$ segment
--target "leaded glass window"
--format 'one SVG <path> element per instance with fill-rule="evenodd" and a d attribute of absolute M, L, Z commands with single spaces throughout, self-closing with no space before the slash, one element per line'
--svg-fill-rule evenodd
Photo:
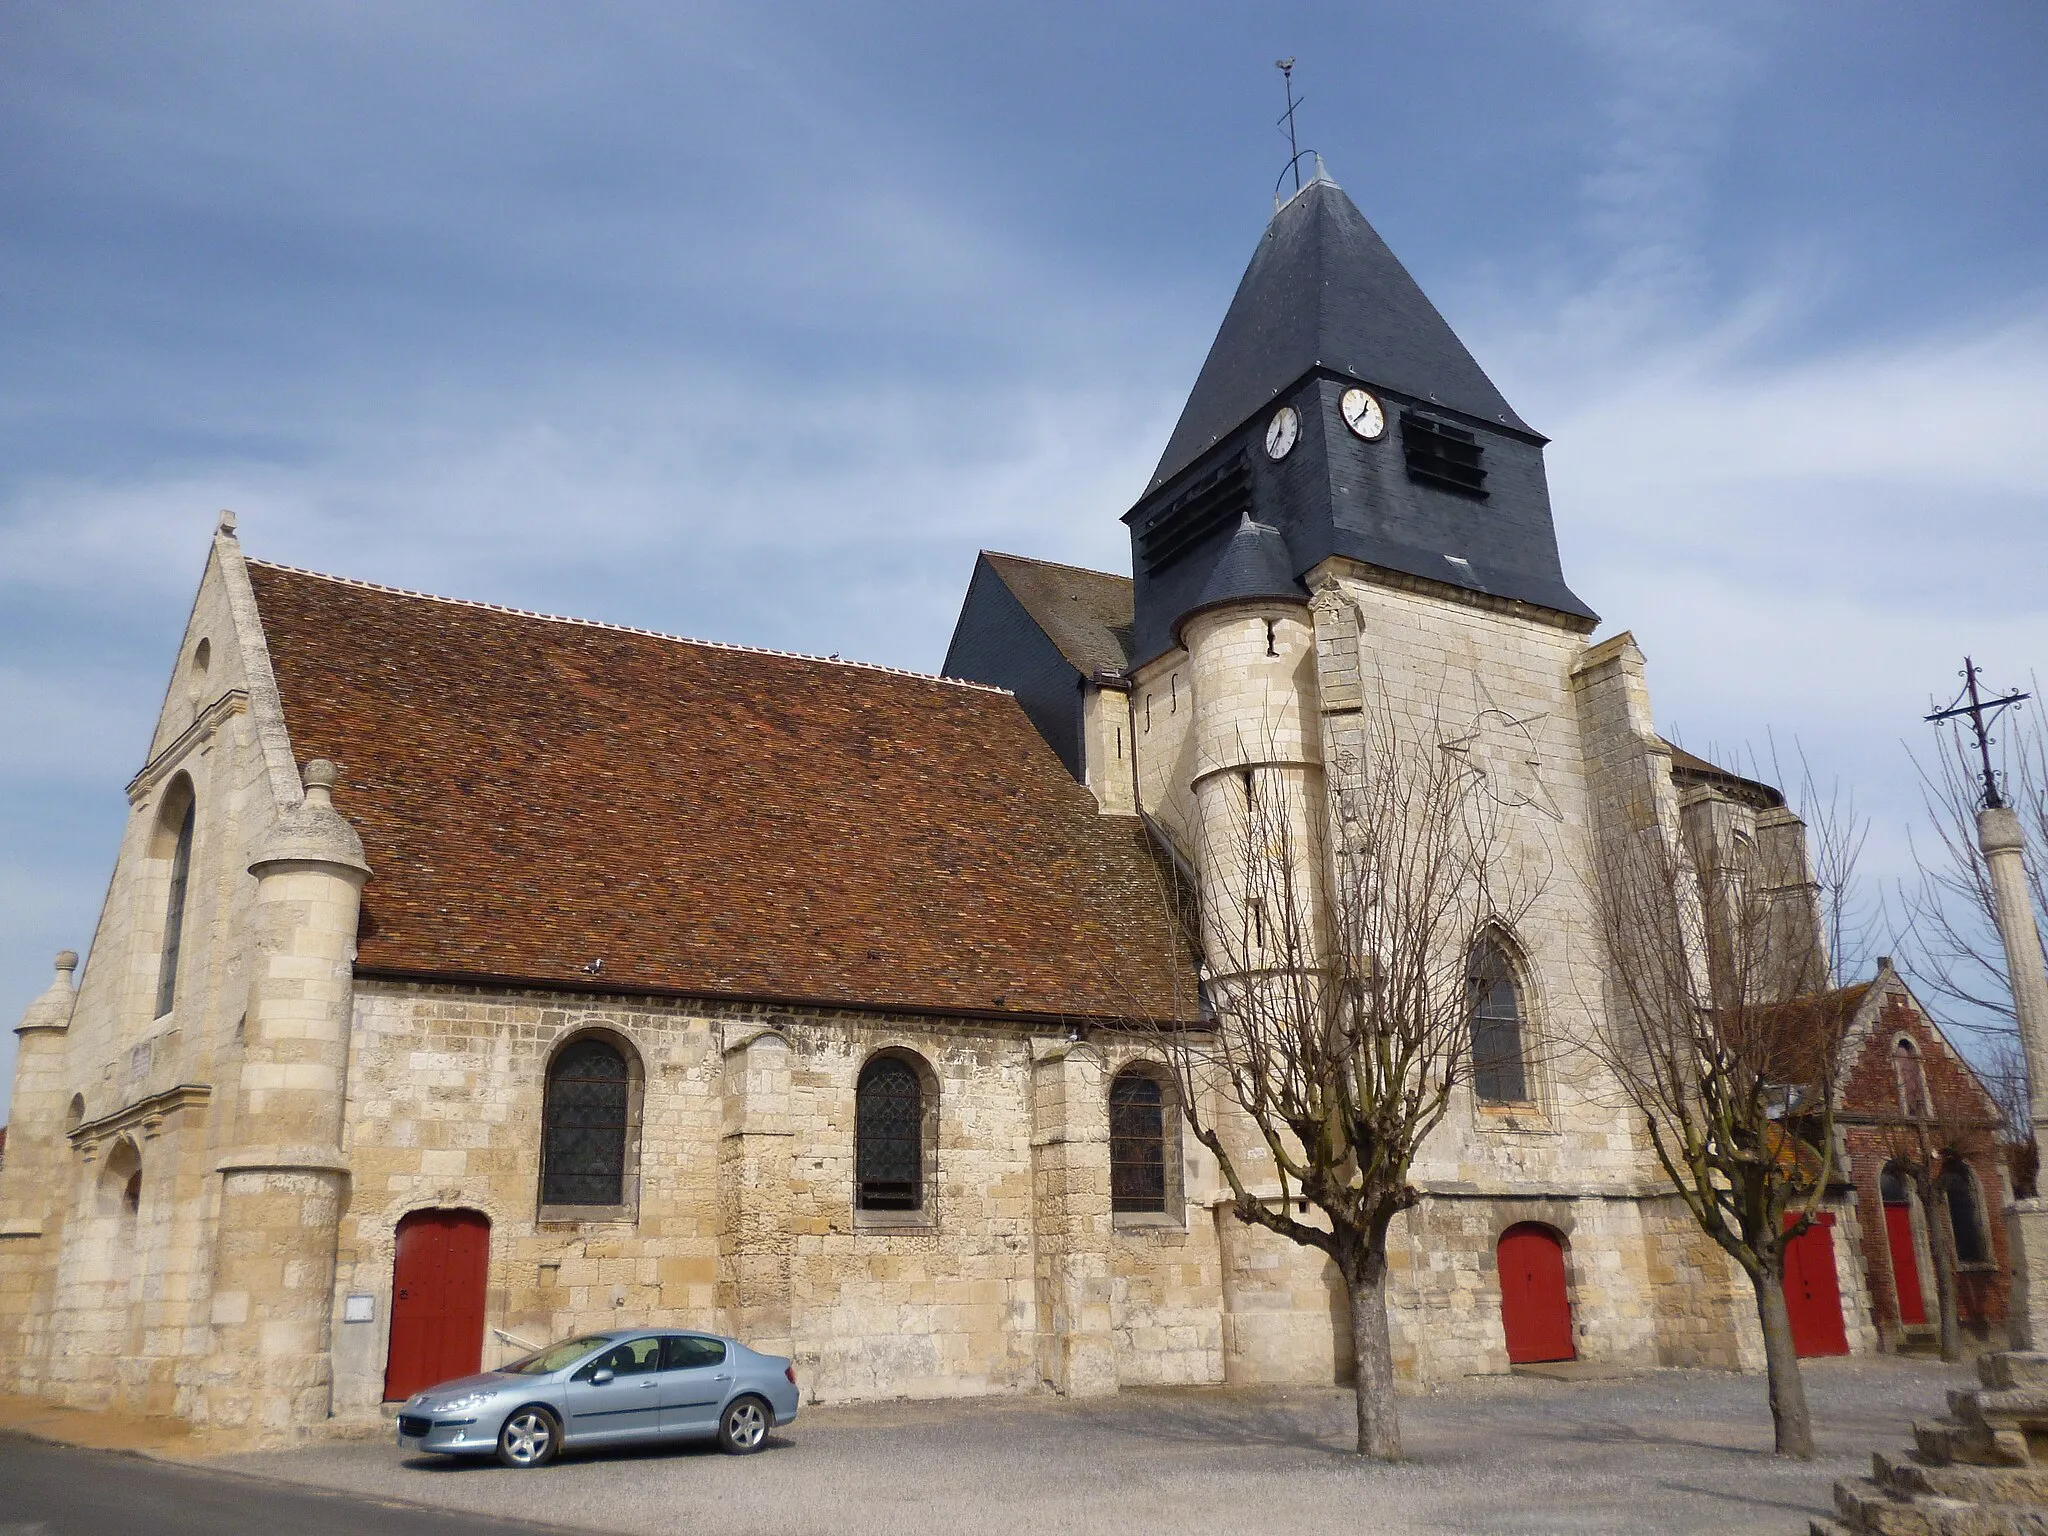
<path fill-rule="evenodd" d="M 923 1091 L 916 1068 L 898 1057 L 884 1056 L 870 1061 L 861 1073 L 857 1087 L 856 1124 L 856 1164 L 857 1206 L 865 1210 L 910 1211 L 922 1208 L 923 1136 Z"/>
<path fill-rule="evenodd" d="M 542 1205 L 611 1206 L 622 1204 L 630 1106 L 630 1080 L 626 1060 L 617 1048 L 601 1038 L 588 1037 L 573 1042 L 559 1053 L 549 1073 L 546 1096 L 542 1188 Z"/>
<path fill-rule="evenodd" d="M 1967 1165 L 1958 1160 L 1951 1160 L 1943 1171 L 1941 1182 L 1947 1203 L 1957 1262 L 1966 1265 L 1989 1264 L 1992 1259 L 1974 1178 Z"/>
<path fill-rule="evenodd" d="M 1165 1094 L 1158 1080 L 1140 1071 L 1125 1071 L 1112 1080 L 1109 1098 L 1110 1173 L 1113 1212 L 1163 1213 L 1167 1210 Z"/>
<path fill-rule="evenodd" d="M 170 1013 L 174 1004 L 185 907 L 189 882 L 190 864 L 195 823 L 196 799 L 186 804 L 178 829 L 172 856 L 155 1012 L 158 1018 Z"/>
<path fill-rule="evenodd" d="M 1474 1091 L 1481 1103 L 1502 1104 L 1527 1102 L 1528 1094 L 1519 995 L 1506 957 L 1499 945 L 1487 939 L 1475 947 L 1468 970 L 1468 996 L 1470 1000 Z"/>

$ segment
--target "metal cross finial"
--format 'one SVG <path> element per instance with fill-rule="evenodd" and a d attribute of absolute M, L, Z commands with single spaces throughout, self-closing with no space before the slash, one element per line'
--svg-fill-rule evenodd
<path fill-rule="evenodd" d="M 1961 717 L 1968 718 L 1980 755 L 1986 807 L 1994 810 L 2004 805 L 1988 750 L 1994 738 L 1989 733 L 1989 726 L 1999 712 L 2031 698 L 2030 694 L 2016 690 L 2006 695 L 1991 699 L 1981 697 L 1978 681 L 1979 670 L 1967 655 L 1962 673 L 1966 685 L 1949 707 L 1934 711 L 1924 718 L 1931 724 Z"/>
<path fill-rule="evenodd" d="M 1276 126 L 1283 126 L 1290 145 L 1290 168 L 1293 172 L 1295 191 L 1299 192 L 1302 184 L 1299 172 L 1300 155 L 1296 137 L 1295 113 L 1302 102 L 1293 97 L 1291 82 L 1291 72 L 1295 62 L 1293 57 L 1276 61 L 1276 67 L 1282 72 L 1286 91 L 1287 109 L 1281 119 L 1276 120 Z"/>

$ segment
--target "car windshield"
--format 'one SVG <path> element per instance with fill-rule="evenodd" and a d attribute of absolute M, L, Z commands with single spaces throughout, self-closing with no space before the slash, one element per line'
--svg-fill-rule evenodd
<path fill-rule="evenodd" d="M 525 1374 L 548 1374 L 568 1367 L 593 1350 L 611 1342 L 611 1338 L 603 1334 L 579 1337 L 557 1343 L 502 1368 L 510 1372 Z"/>

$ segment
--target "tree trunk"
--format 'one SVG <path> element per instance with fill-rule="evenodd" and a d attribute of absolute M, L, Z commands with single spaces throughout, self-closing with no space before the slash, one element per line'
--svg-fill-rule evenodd
<path fill-rule="evenodd" d="M 1355 1388 L 1357 1425 L 1356 1452 L 1390 1462 L 1402 1458 L 1385 1292 L 1385 1257 L 1383 1252 L 1364 1256 L 1358 1275 L 1346 1275 L 1346 1280 L 1355 1363 Z"/>
<path fill-rule="evenodd" d="M 1764 1343 L 1770 1404 L 1774 1422 L 1774 1448 L 1778 1455 L 1810 1460 L 1814 1454 L 1811 1421 L 1782 1285 L 1782 1273 L 1767 1270 L 1751 1276 Z"/>
<path fill-rule="evenodd" d="M 1945 1193 L 1930 1173 L 1916 1179 L 1928 1234 L 1936 1285 L 1941 1359 L 1956 1364 L 1964 1358 L 1959 1313 L 1956 1253 Z"/>

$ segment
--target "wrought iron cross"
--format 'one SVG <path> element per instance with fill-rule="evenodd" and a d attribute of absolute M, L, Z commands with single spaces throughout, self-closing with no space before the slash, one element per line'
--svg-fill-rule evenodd
<path fill-rule="evenodd" d="M 1286 91 L 1287 109 L 1281 119 L 1276 120 L 1276 126 L 1283 126 L 1289 141 L 1290 157 L 1289 166 L 1293 173 L 1295 189 L 1298 193 L 1302 187 L 1299 169 L 1300 152 L 1297 145 L 1296 135 L 1295 114 L 1302 102 L 1293 97 L 1291 83 L 1291 71 L 1295 61 L 1293 57 L 1276 61 L 1276 66 L 1282 72 Z"/>
<path fill-rule="evenodd" d="M 1999 713 L 2030 698 L 2030 694 L 2017 690 L 1996 698 L 1984 699 L 1979 690 L 1979 670 L 1966 655 L 1963 673 L 1966 685 L 1949 707 L 1935 711 L 1924 717 L 1928 723 L 1938 723 L 1959 717 L 1968 718 L 1980 755 L 1986 807 L 1996 809 L 2004 805 L 1988 750 L 1993 739 L 1988 729 Z"/>

